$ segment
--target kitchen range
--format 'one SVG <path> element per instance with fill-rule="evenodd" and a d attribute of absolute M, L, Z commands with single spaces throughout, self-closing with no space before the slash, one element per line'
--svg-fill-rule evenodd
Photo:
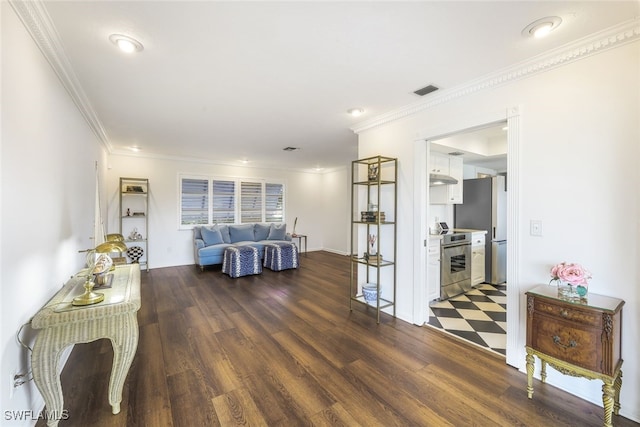
<path fill-rule="evenodd" d="M 447 299 L 451 297 L 468 291 L 472 289 L 471 272 L 471 232 L 459 232 L 446 230 L 442 232 L 441 249 L 441 276 L 440 299 Z"/>

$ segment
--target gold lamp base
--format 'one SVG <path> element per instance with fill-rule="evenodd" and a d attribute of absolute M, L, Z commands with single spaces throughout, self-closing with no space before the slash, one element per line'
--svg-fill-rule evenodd
<path fill-rule="evenodd" d="M 93 292 L 94 283 L 91 279 L 91 277 L 88 277 L 84 285 L 85 292 L 81 295 L 73 299 L 72 304 L 74 306 L 82 306 L 94 304 L 98 303 L 104 300 L 104 294 L 100 293 Z"/>

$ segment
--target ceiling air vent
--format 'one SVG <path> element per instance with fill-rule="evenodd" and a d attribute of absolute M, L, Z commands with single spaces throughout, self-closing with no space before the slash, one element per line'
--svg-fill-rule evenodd
<path fill-rule="evenodd" d="M 448 155 L 453 156 L 460 156 L 464 154 L 463 152 L 457 151 L 452 151 L 454 152 L 449 152 Z"/>
<path fill-rule="evenodd" d="M 425 87 L 414 91 L 414 93 L 420 96 L 423 96 L 435 91 L 439 89 L 439 88 L 432 85 L 429 85 Z"/>
<path fill-rule="evenodd" d="M 295 151 L 301 149 L 298 147 L 293 147 L 289 146 L 282 149 L 285 151 Z"/>

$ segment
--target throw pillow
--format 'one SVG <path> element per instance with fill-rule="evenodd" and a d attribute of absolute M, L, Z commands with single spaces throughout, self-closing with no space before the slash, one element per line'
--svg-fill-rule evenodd
<path fill-rule="evenodd" d="M 268 234 L 267 240 L 285 240 L 286 236 L 286 225 L 285 223 L 281 224 L 277 224 L 273 223 L 270 226 L 269 236 Z"/>
<path fill-rule="evenodd" d="M 230 233 L 229 230 L 229 226 L 227 225 L 217 225 L 217 224 L 213 227 L 218 227 L 222 235 L 223 241 L 228 244 L 231 243 Z"/>
<path fill-rule="evenodd" d="M 229 228 L 231 240 L 231 243 L 234 243 L 242 241 L 255 241 L 254 228 L 254 224 L 244 224 L 240 225 L 230 225 Z"/>
<path fill-rule="evenodd" d="M 255 226 L 255 240 L 257 241 L 266 240 L 268 237 L 270 229 L 270 225 L 268 224 L 264 224 L 256 223 Z"/>
<path fill-rule="evenodd" d="M 210 228 L 208 227 L 202 227 L 201 232 L 203 239 L 206 245 L 209 246 L 218 244 L 223 243 L 222 233 L 215 227 Z"/>

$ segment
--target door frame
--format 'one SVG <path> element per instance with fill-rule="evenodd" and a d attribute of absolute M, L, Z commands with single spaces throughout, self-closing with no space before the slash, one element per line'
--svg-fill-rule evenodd
<path fill-rule="evenodd" d="M 441 138 L 502 122 L 507 122 L 507 170 L 509 195 L 507 205 L 507 324 L 506 363 L 517 368 L 524 350 L 518 348 L 520 328 L 520 277 L 519 268 L 520 238 L 518 233 L 520 209 L 520 158 L 521 134 L 521 108 L 517 106 L 500 111 L 469 117 L 459 117 L 445 125 L 428 129 L 420 132 L 414 142 L 414 223 L 415 236 L 414 241 L 414 278 L 413 289 L 414 301 L 413 312 L 414 324 L 424 325 L 428 319 L 428 300 L 429 290 L 426 285 L 428 274 L 427 251 L 429 235 L 429 214 L 428 167 L 430 159 L 430 141 Z"/>

